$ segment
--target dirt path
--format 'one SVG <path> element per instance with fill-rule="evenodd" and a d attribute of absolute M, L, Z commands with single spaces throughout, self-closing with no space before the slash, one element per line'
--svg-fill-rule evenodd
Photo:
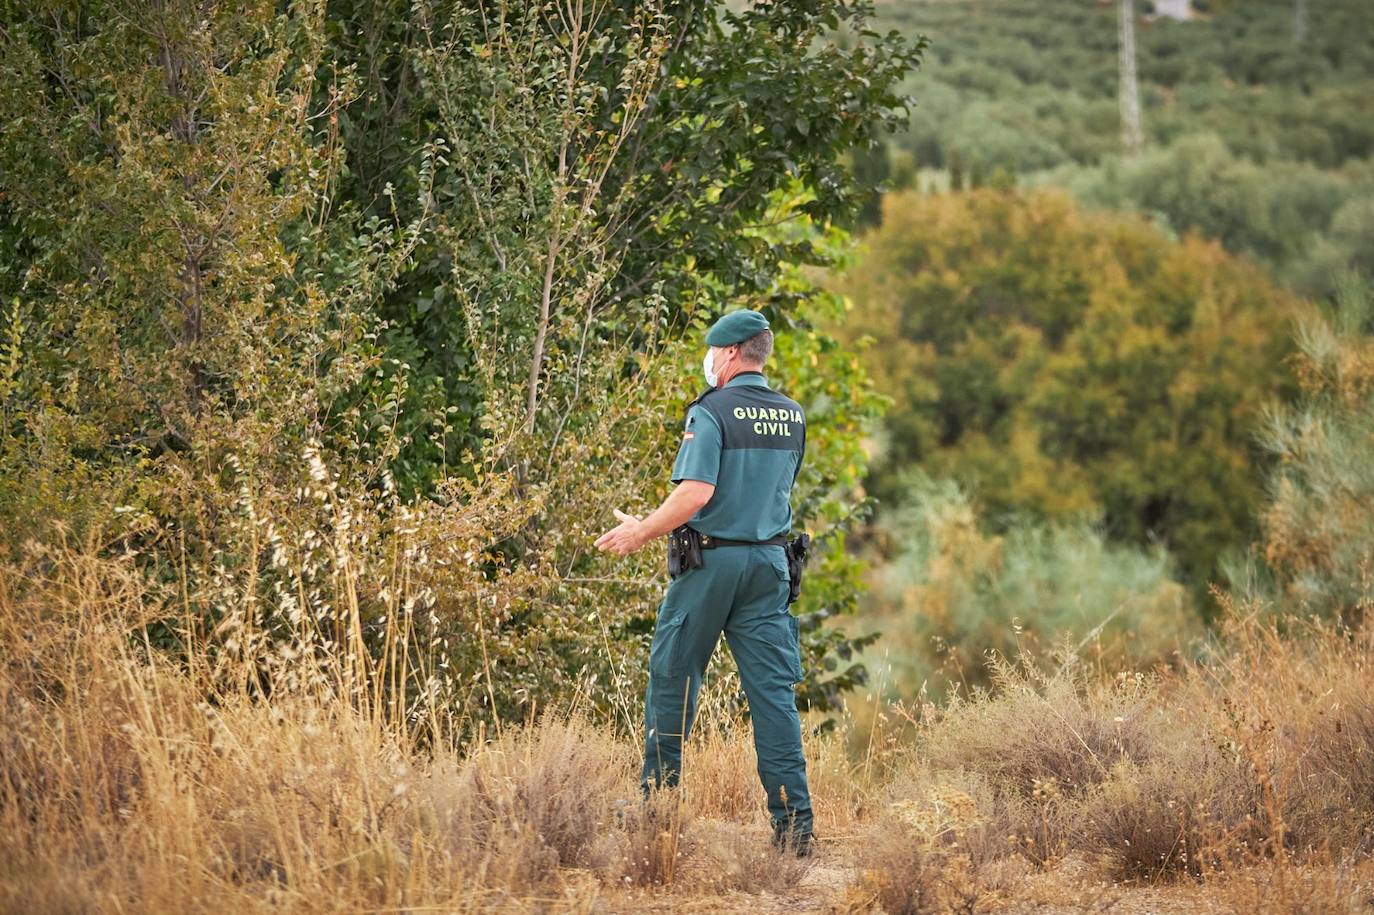
<path fill-rule="evenodd" d="M 1336 870 L 1288 870 L 1286 879 L 1275 881 L 1271 871 L 1247 882 L 1245 875 L 1237 875 L 1243 891 L 1237 894 L 1215 886 L 1205 887 L 1187 880 L 1158 886 L 1111 883 L 1099 870 L 1080 858 L 1068 858 L 1049 870 L 1039 870 L 1022 861 L 1007 861 L 1007 871 L 997 877 L 998 889 L 979 896 L 971 911 L 981 915 L 1234 915 L 1248 915 L 1255 912 L 1300 914 L 1312 910 L 1374 913 L 1374 876 L 1344 883 L 1344 892 L 1333 892 Z M 865 885 L 853 844 L 824 844 L 793 887 L 764 892 L 693 893 L 691 876 L 681 880 L 670 892 L 647 892 L 605 901 L 605 912 L 707 913 L 813 913 L 817 915 L 853 915 L 882 912 L 874 890 Z"/>
<path fill-rule="evenodd" d="M 1082 913 L 1108 913 L 1124 915 L 1153 915 L 1160 912 L 1181 915 L 1212 915 L 1234 911 L 1202 896 L 1194 886 L 1151 887 L 1115 885 L 1095 877 L 1092 868 L 1081 861 L 1069 859 L 1051 871 L 1030 871 L 1011 879 L 1006 890 L 982 899 L 975 911 L 989 915 L 1078 915 Z M 815 913 L 829 915 L 878 911 L 873 893 L 863 888 L 862 874 L 854 861 L 853 848 L 831 846 L 817 857 L 793 892 L 770 894 L 735 894 L 701 900 L 700 906 L 685 905 L 672 909 L 677 912 Z"/>

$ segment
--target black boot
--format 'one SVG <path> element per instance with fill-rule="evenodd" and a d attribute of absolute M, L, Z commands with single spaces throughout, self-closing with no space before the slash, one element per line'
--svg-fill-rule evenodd
<path fill-rule="evenodd" d="M 779 825 L 774 827 L 771 843 L 777 849 L 782 852 L 793 852 L 798 858 L 811 857 L 813 850 L 813 836 L 811 832 L 798 832 Z"/>

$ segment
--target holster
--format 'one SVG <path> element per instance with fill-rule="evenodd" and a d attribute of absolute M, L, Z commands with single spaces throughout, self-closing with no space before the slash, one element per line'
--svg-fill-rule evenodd
<path fill-rule="evenodd" d="M 789 592 L 787 600 L 788 605 L 794 602 L 799 598 L 803 570 L 812 537 L 804 532 L 797 536 L 790 538 L 784 546 L 786 555 L 789 575 Z"/>
<path fill-rule="evenodd" d="M 676 578 L 689 569 L 701 568 L 704 564 L 701 536 L 699 532 L 684 524 L 668 533 L 668 570 L 671 578 Z"/>

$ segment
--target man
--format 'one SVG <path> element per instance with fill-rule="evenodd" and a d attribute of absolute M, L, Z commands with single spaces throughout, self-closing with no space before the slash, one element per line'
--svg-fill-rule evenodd
<path fill-rule="evenodd" d="M 597 548 L 624 556 L 685 523 L 703 535 L 703 567 L 685 570 L 670 585 L 659 607 L 650 656 L 645 718 L 646 739 L 641 788 L 679 783 L 683 740 L 689 734 L 704 670 L 723 632 L 738 666 L 752 719 L 759 774 L 765 792 L 776 845 L 806 856 L 811 852 L 812 816 L 793 684 L 802 679 L 797 619 L 788 610 L 789 575 L 784 544 L 792 522 L 790 495 L 804 455 L 806 434 L 805 414 L 796 402 L 769 388 L 761 369 L 772 351 L 773 338 L 766 319 L 756 311 L 740 310 L 724 315 L 709 329 L 703 370 L 710 388 L 690 404 L 671 479 L 677 486 L 658 509 L 643 519 L 616 510 L 620 524 L 594 541 Z"/>

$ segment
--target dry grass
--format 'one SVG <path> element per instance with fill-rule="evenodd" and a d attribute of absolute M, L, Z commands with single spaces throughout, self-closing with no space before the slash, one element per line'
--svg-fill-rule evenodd
<path fill-rule="evenodd" d="M 885 792 L 889 800 L 884 811 L 867 830 L 860 856 L 864 882 L 885 911 L 897 915 L 937 911 L 971 913 L 987 903 L 1025 871 L 1011 835 L 1005 809 L 997 803 L 994 791 L 979 777 L 957 772 L 925 772 L 908 774 Z"/>
<path fill-rule="evenodd" d="M 893 708 L 872 718 L 889 727 L 869 740 L 888 757 L 886 798 L 894 813 L 881 818 L 859 851 L 873 898 L 889 911 L 973 911 L 1010 904 L 1020 891 L 1008 891 L 1006 862 L 1018 859 L 1041 873 L 1069 861 L 1123 887 L 1173 885 L 1195 905 L 1231 907 L 1236 911 L 1367 911 L 1370 901 L 1374 792 L 1371 782 L 1374 639 L 1368 630 L 1352 632 L 1289 621 L 1286 636 L 1235 607 L 1214 656 L 1173 673 L 1089 678 L 1068 669 L 1045 675 L 1032 665 L 997 665 L 994 690 L 941 707 Z"/>
<path fill-rule="evenodd" d="M 1052 902 L 1127 911 L 1134 896 L 1207 910 L 1354 913 L 1369 910 L 1374 776 L 1374 679 L 1370 635 L 1312 629 L 1285 637 L 1254 623 L 1236 622 L 1214 658 L 1174 674 L 1103 679 L 1005 666 L 992 693 L 918 712 L 892 707 L 881 716 L 905 723 L 853 758 L 842 734 L 807 739 L 820 842 L 818 857 L 798 860 L 770 848 L 748 726 L 728 714 L 729 678 L 718 680 L 687 750 L 685 784 L 638 803 L 639 736 L 575 714 L 550 714 L 460 748 L 444 738 L 418 743 L 409 724 L 370 704 L 367 690 L 348 691 L 342 672 L 332 688 L 225 690 L 190 656 L 175 664 L 129 635 L 164 605 L 126 565 L 77 552 L 0 579 L 0 911 L 562 911 L 811 909 L 958 912 L 1011 911 Z"/>

